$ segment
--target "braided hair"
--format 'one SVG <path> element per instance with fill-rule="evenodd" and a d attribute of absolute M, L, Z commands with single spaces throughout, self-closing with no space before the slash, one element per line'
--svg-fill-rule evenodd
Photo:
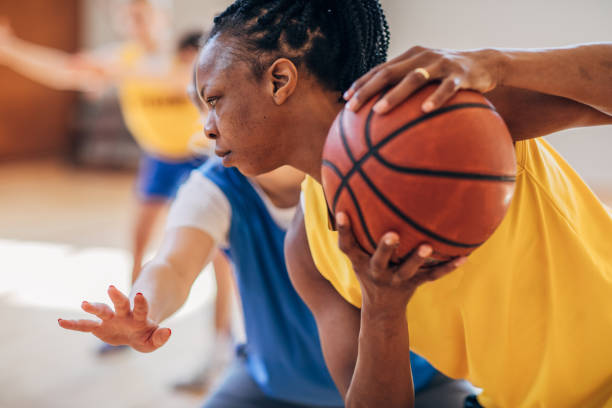
<path fill-rule="evenodd" d="M 378 0 L 237 0 L 214 19 L 214 26 L 208 38 L 212 38 L 218 35 L 234 39 L 233 44 L 238 50 L 234 55 L 249 62 L 256 77 L 260 78 L 273 61 L 282 57 L 289 59 L 298 67 L 303 65 L 329 88 L 341 92 L 345 90 L 359 77 L 386 60 L 390 34 L 384 13 Z"/>

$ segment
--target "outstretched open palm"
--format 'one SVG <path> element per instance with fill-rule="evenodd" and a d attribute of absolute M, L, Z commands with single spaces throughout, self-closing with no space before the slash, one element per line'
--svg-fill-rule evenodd
<path fill-rule="evenodd" d="M 91 333 L 105 342 L 114 345 L 128 345 L 138 351 L 147 353 L 151 352 L 164 345 L 171 335 L 171 330 L 167 328 L 161 328 L 155 323 L 148 319 L 148 304 L 144 296 L 140 292 L 135 296 L 133 310 L 127 296 L 113 286 L 109 286 L 108 294 L 114 306 L 115 311 L 105 303 L 90 303 L 85 300 L 82 304 L 83 310 L 98 317 L 101 321 L 85 319 L 79 320 L 70 320 L 58 319 L 59 325 L 65 329 Z"/>

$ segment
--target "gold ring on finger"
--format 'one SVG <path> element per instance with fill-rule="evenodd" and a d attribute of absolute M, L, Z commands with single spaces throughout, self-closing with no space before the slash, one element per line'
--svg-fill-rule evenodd
<path fill-rule="evenodd" d="M 419 67 L 414 70 L 414 72 L 419 74 L 423 76 L 426 81 L 430 79 L 430 74 L 425 68 Z"/>

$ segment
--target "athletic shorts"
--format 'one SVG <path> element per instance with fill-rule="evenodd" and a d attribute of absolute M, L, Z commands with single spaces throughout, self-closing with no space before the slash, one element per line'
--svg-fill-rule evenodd
<path fill-rule="evenodd" d="M 206 157 L 198 158 L 192 158 L 181 161 L 173 161 L 165 160 L 143 153 L 140 163 L 139 168 L 136 189 L 139 197 L 144 201 L 166 201 L 174 198 L 180 185 L 186 180 L 191 171 L 199 167 L 206 161 Z"/>
<path fill-rule="evenodd" d="M 272 398 L 264 394 L 252 377 L 247 367 L 246 356 L 239 351 L 235 359 L 218 388 L 206 399 L 202 408 L 259 408 L 263 407 L 268 408 L 323 408 L 318 406 L 298 404 Z"/>
<path fill-rule="evenodd" d="M 270 408 L 315 408 L 314 406 L 297 404 L 279 400 L 266 396 L 253 379 L 247 367 L 246 358 L 242 353 L 238 353 L 233 363 L 218 387 L 206 400 L 202 408 L 257 408 L 261 407 Z M 465 380 L 453 380 L 441 374 L 437 373 L 427 386 L 415 394 L 415 407 L 420 408 L 480 408 L 474 394 L 480 392 Z"/>

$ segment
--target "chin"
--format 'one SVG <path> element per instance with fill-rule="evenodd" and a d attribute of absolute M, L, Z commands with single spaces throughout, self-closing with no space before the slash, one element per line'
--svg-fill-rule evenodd
<path fill-rule="evenodd" d="M 247 163 L 243 164 L 237 163 L 235 167 L 244 175 L 248 177 L 252 177 L 267 173 L 281 166 L 282 165 L 273 165 L 269 163 L 259 162 L 253 163 Z"/>

